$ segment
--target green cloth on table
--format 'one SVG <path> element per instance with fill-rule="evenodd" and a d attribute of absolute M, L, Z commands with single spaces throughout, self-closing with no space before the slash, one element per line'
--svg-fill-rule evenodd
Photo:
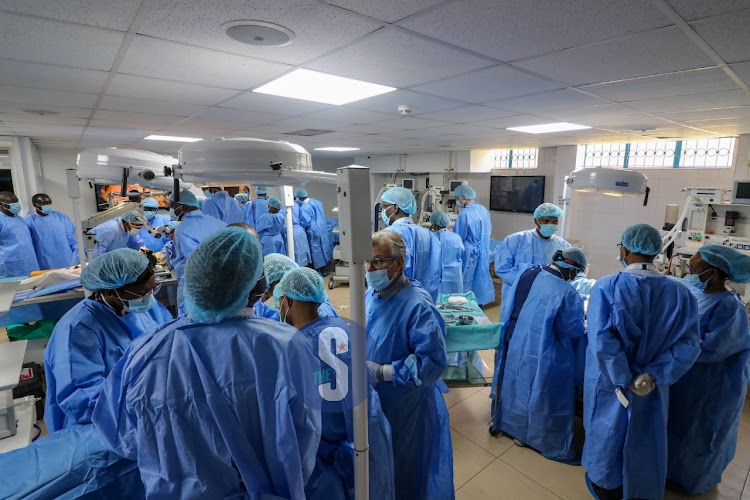
<path fill-rule="evenodd" d="M 439 295 L 436 306 L 444 320 L 447 328 L 445 340 L 447 352 L 462 352 L 478 350 L 496 349 L 499 344 L 502 323 L 492 323 L 476 302 L 476 298 L 473 292 L 462 294 Z M 461 315 L 471 316 L 475 318 L 475 323 L 470 325 L 460 325 L 457 318 Z M 458 296 L 465 297 L 469 302 L 457 305 L 449 303 L 449 297 Z"/>

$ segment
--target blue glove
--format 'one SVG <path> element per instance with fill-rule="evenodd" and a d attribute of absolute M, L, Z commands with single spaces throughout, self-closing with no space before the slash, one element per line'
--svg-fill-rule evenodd
<path fill-rule="evenodd" d="M 367 361 L 368 381 L 373 386 L 377 384 L 378 380 L 377 375 L 379 370 L 382 365 L 372 361 Z"/>
<path fill-rule="evenodd" d="M 420 386 L 422 383 L 421 379 L 418 376 L 417 359 L 415 354 L 411 354 L 405 359 L 404 364 L 411 374 L 417 386 Z"/>

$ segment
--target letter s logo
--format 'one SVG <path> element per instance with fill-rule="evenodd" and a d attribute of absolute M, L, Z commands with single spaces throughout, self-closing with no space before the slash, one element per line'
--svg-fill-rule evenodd
<path fill-rule="evenodd" d="M 347 395 L 349 391 L 348 384 L 348 365 L 338 357 L 337 354 L 349 353 L 349 338 L 345 331 L 337 327 L 330 327 L 323 330 L 319 336 L 318 351 L 319 358 L 335 372 L 336 389 L 332 388 L 332 384 L 330 382 L 318 386 L 320 395 L 327 401 L 332 402 L 337 402 L 343 400 Z"/>

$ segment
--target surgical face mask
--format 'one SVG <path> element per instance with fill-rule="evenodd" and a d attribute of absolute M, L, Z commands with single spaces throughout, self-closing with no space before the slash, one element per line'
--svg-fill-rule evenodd
<path fill-rule="evenodd" d="M 278 299 L 274 296 L 272 295 L 270 298 L 263 302 L 264 305 L 268 308 L 274 311 L 279 311 L 279 303 Z"/>
<path fill-rule="evenodd" d="M 627 268 L 627 264 L 623 259 L 622 260 L 620 255 L 619 252 L 616 258 L 619 264 L 621 264 L 623 268 Z"/>
<path fill-rule="evenodd" d="M 210 198 L 214 196 L 215 195 L 208 190 L 204 190 L 203 193 L 206 198 Z"/>
<path fill-rule="evenodd" d="M 155 299 L 153 293 L 149 293 L 139 298 L 127 300 L 122 299 L 119 294 L 115 291 L 117 296 L 123 304 L 123 308 L 130 313 L 144 313 L 149 311 L 153 307 Z"/>
<path fill-rule="evenodd" d="M 387 211 L 390 206 L 388 208 L 384 208 L 381 212 L 381 219 L 385 225 L 385 226 L 389 226 L 390 224 L 390 216 L 387 215 Z"/>
<path fill-rule="evenodd" d="M 542 235 L 543 236 L 548 238 L 554 235 L 558 230 L 558 225 L 554 224 L 541 224 L 539 228 L 539 231 Z"/>
<path fill-rule="evenodd" d="M 710 279 L 704 282 L 699 277 L 711 271 L 711 269 L 709 269 L 699 274 L 689 274 L 686 278 L 689 285 L 699 290 L 705 290 L 707 286 Z"/>
<path fill-rule="evenodd" d="M 15 202 L 11 203 L 6 203 L 8 211 L 15 215 L 18 215 L 21 211 L 21 204 L 18 202 Z"/>
<path fill-rule="evenodd" d="M 461 202 L 457 201 L 456 203 L 459 208 L 464 208 L 465 206 L 465 204 Z"/>
<path fill-rule="evenodd" d="M 366 281 L 373 289 L 378 290 L 384 290 L 392 283 L 392 279 L 388 275 L 388 269 L 381 269 L 373 271 L 366 271 Z"/>
<path fill-rule="evenodd" d="M 147 220 L 153 220 L 156 216 L 157 215 L 156 211 L 144 211 L 144 215 Z"/>
<path fill-rule="evenodd" d="M 49 204 L 47 205 L 43 205 L 38 207 L 40 212 L 44 215 L 48 215 L 52 213 L 54 210 L 53 205 Z"/>
<path fill-rule="evenodd" d="M 131 229 L 127 231 L 129 235 L 134 236 L 139 234 L 141 228 L 139 227 L 135 227 L 131 226 Z"/>

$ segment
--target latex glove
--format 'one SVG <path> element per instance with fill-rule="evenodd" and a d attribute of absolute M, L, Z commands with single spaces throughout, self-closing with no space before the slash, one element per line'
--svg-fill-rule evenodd
<path fill-rule="evenodd" d="M 382 365 L 372 361 L 367 361 L 368 381 L 371 385 L 375 385 L 379 382 L 378 377 L 378 373 Z"/>
<path fill-rule="evenodd" d="M 417 358 L 415 354 L 411 354 L 405 359 L 404 364 L 407 368 L 411 374 L 417 386 L 421 386 L 422 382 L 418 376 Z"/>
<path fill-rule="evenodd" d="M 645 374 L 640 374 L 634 378 L 629 387 L 630 390 L 639 396 L 646 396 L 655 389 L 655 383 L 653 377 L 647 373 L 643 373 Z"/>

